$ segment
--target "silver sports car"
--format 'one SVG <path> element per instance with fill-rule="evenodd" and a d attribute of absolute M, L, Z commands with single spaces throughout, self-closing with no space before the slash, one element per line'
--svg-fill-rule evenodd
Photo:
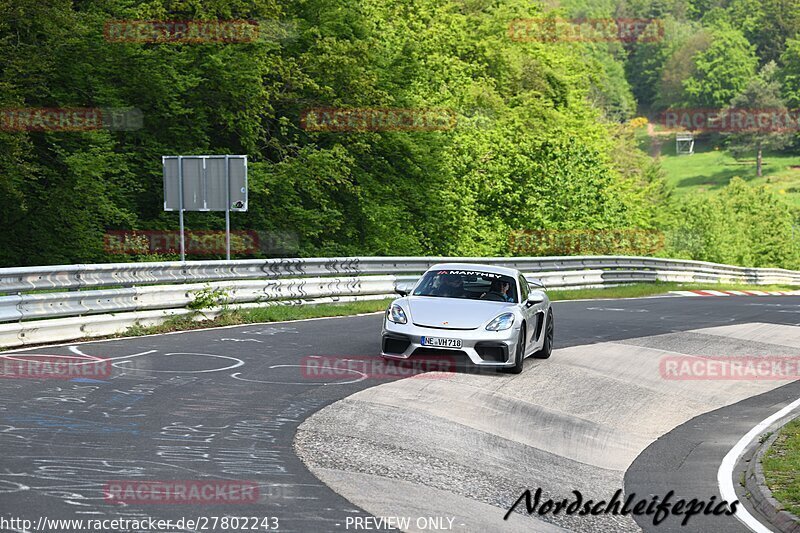
<path fill-rule="evenodd" d="M 416 356 L 464 356 L 476 366 L 502 368 L 512 373 L 522 372 L 524 358 L 531 355 L 537 358 L 548 358 L 552 352 L 554 328 L 553 313 L 549 299 L 541 284 L 532 286 L 517 269 L 475 264 L 447 263 L 432 266 L 412 288 L 395 290 L 402 296 L 393 301 L 386 312 L 382 330 L 382 355 L 387 358 L 406 359 Z"/>

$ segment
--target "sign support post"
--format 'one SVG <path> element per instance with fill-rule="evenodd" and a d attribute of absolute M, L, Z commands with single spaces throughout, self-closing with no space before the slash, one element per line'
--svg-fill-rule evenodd
<path fill-rule="evenodd" d="M 183 179 L 183 173 L 182 156 L 178 156 L 178 170 L 179 192 L 179 216 L 180 238 L 180 248 L 181 262 L 185 262 L 185 250 L 184 227 L 184 202 Z"/>
<path fill-rule="evenodd" d="M 226 258 L 229 262 L 231 258 L 231 251 L 230 218 L 230 185 L 229 162 L 229 156 L 225 154 L 225 182 L 226 208 L 225 212 L 226 224 Z"/>

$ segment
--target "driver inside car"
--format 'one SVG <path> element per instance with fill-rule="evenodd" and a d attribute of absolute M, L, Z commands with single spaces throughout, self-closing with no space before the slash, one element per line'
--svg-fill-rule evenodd
<path fill-rule="evenodd" d="M 500 280 L 493 280 L 491 284 L 490 289 L 488 292 L 481 295 L 481 299 L 486 299 L 498 301 L 512 302 L 513 300 L 512 296 L 508 294 L 510 289 L 510 283 Z"/>
<path fill-rule="evenodd" d="M 442 282 L 438 292 L 439 296 L 448 297 L 453 297 L 458 298 L 463 296 L 464 290 L 464 286 L 462 278 L 456 275 L 447 275 L 442 278 Z"/>

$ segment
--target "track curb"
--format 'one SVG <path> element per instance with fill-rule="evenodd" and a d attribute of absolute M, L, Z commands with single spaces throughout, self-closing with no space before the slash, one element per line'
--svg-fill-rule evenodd
<path fill-rule="evenodd" d="M 771 526 L 782 533 L 800 533 L 800 517 L 781 509 L 782 505 L 773 496 L 766 482 L 761 462 L 765 454 L 773 444 L 777 438 L 781 429 L 792 420 L 790 419 L 773 431 L 771 435 L 741 459 L 749 462 L 745 473 L 744 486 L 747 496 L 754 508 L 768 521 Z"/>

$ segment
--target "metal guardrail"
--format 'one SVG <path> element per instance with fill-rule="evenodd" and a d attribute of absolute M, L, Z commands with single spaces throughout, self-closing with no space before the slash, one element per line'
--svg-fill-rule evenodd
<path fill-rule="evenodd" d="M 137 323 L 136 313 L 151 315 L 153 311 L 183 312 L 198 291 L 206 287 L 224 289 L 229 303 L 234 305 L 285 302 L 296 303 L 361 299 L 392 294 L 396 282 L 413 280 L 433 264 L 443 262 L 481 263 L 515 267 L 531 278 L 540 279 L 550 288 L 598 287 L 628 283 L 655 281 L 800 285 L 800 272 L 773 268 L 748 268 L 697 261 L 625 256 L 572 256 L 564 257 L 457 258 L 451 257 L 371 257 L 97 264 L 8 268 L 0 268 L 0 346 L 11 346 L 33 342 L 25 332 L 37 332 L 40 343 L 77 337 L 91 329 L 90 323 L 101 315 L 115 314 L 130 315 L 129 325 Z M 57 334 L 56 338 L 43 333 L 53 328 L 60 330 L 65 319 L 71 326 L 79 325 L 79 332 Z M 119 316 L 114 323 L 125 324 L 124 316 Z"/>
<path fill-rule="evenodd" d="M 697 274 L 728 275 L 754 283 L 765 277 L 778 277 L 795 280 L 800 278 L 800 272 L 771 268 L 748 268 L 697 261 L 625 256 L 568 256 L 559 257 L 456 258 L 452 257 L 369 257 L 248 260 L 144 263 L 121 263 L 5 268 L 0 268 L 0 294 L 5 294 L 37 290 L 68 289 L 114 286 L 127 287 L 139 285 L 251 279 L 273 279 L 289 277 L 352 275 L 404 274 L 422 272 L 436 262 L 452 262 L 483 263 L 510 266 L 525 272 L 541 272 L 592 269 L 664 270 L 693 272 Z"/>

